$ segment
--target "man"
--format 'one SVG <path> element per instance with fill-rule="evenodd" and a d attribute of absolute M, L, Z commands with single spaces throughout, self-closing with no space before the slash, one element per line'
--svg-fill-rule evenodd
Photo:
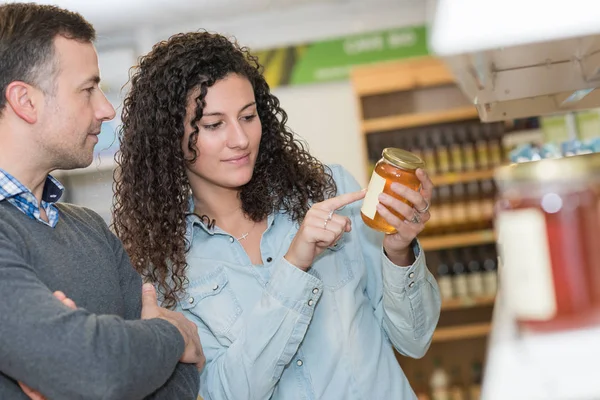
<path fill-rule="evenodd" d="M 29 399 L 22 388 L 33 398 L 44 396 L 50 399 L 130 399 L 153 398 L 176 399 L 196 399 L 199 382 L 198 369 L 204 365 L 204 358 L 195 325 L 180 314 L 158 307 L 152 285 L 145 285 L 142 299 L 142 279 L 135 273 L 121 244 L 98 215 L 90 210 L 71 205 L 57 203 L 64 189 L 50 174 L 52 170 L 82 168 L 91 164 L 102 122 L 114 118 L 115 111 L 99 88 L 98 60 L 94 46 L 95 32 L 92 26 L 79 15 L 53 6 L 15 3 L 0 5 L 0 295 L 0 399 Z M 70 299 L 52 293 L 59 290 L 65 293 Z"/>

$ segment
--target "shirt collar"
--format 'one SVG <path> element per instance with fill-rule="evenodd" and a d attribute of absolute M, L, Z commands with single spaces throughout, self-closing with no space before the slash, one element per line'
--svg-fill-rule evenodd
<path fill-rule="evenodd" d="M 186 232 L 185 236 L 187 241 L 192 244 L 194 237 L 194 227 L 197 226 L 201 228 L 204 232 L 211 236 L 212 236 L 216 233 L 224 233 L 219 228 L 214 226 L 212 227 L 207 224 L 211 221 L 202 218 L 193 212 L 195 208 L 193 198 L 191 195 L 188 200 L 188 207 L 186 217 Z M 276 217 L 280 213 L 270 213 L 267 218 L 267 231 L 273 225 Z"/>
<path fill-rule="evenodd" d="M 0 201 L 18 196 L 24 193 L 31 193 L 31 191 L 12 175 L 0 168 Z M 50 175 L 48 175 L 45 182 L 42 197 L 42 201 L 51 204 L 58 202 L 65 190 L 63 185 L 56 179 Z"/>

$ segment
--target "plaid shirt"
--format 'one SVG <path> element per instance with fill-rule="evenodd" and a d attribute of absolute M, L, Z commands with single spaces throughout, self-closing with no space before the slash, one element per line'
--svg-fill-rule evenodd
<path fill-rule="evenodd" d="M 40 216 L 40 208 L 37 200 L 31 191 L 22 184 L 15 178 L 0 168 L 0 202 L 7 201 L 16 207 L 26 215 L 31 218 L 54 228 L 58 222 L 59 214 L 58 210 L 54 205 L 60 198 L 64 192 L 64 188 L 59 181 L 49 175 L 46 180 L 42 196 L 41 206 L 45 211 L 48 218 L 48 222 L 44 221 Z"/>

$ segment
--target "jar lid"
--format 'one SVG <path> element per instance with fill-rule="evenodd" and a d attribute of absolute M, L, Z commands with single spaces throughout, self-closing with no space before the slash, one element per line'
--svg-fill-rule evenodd
<path fill-rule="evenodd" d="M 497 182 L 504 181 L 538 181 L 542 182 L 561 181 L 577 179 L 584 179 L 593 176 L 597 176 L 600 172 L 600 153 L 593 153 L 589 154 L 578 155 L 555 159 L 547 159 L 513 164 L 496 169 L 494 178 Z"/>
<path fill-rule="evenodd" d="M 415 170 L 418 168 L 425 168 L 425 162 L 421 158 L 414 154 L 408 151 L 398 148 L 385 148 L 382 153 L 383 158 L 390 163 L 395 166 L 404 169 Z"/>

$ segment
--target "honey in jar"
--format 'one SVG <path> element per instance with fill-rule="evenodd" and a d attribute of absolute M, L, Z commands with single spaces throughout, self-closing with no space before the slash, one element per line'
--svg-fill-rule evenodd
<path fill-rule="evenodd" d="M 391 188 L 392 183 L 398 183 L 418 192 L 421 184 L 416 174 L 417 168 L 423 168 L 425 164 L 421 158 L 410 152 L 397 148 L 385 148 L 382 153 L 382 157 L 376 164 L 371 177 L 361 210 L 361 216 L 366 225 L 373 229 L 389 234 L 395 233 L 396 229 L 387 222 L 377 211 L 376 207 L 379 202 L 378 198 L 379 194 L 383 192 L 400 200 L 412 207 L 411 203 L 394 192 Z M 390 209 L 392 213 L 402 220 L 406 219 L 402 215 Z"/>
<path fill-rule="evenodd" d="M 499 198 L 496 207 L 496 226 L 498 238 L 498 248 L 502 266 L 500 270 L 500 286 L 509 308 L 521 328 L 526 331 L 555 331 L 580 328 L 591 325 L 600 325 L 600 196 L 600 153 L 529 162 L 498 168 L 495 178 L 499 191 Z"/>

